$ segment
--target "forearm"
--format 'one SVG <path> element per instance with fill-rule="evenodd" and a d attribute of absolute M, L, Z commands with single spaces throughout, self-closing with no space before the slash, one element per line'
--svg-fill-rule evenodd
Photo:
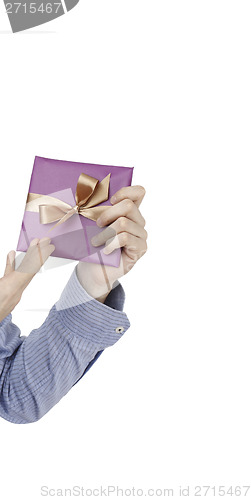
<path fill-rule="evenodd" d="M 129 322 L 125 314 L 92 299 L 83 289 L 78 281 L 74 272 L 59 301 L 51 310 L 44 324 L 39 328 L 31 332 L 28 337 L 17 337 L 17 327 L 11 323 L 11 317 L 5 318 L 4 327 L 6 334 L 5 354 L 3 354 L 2 370 L 0 380 L 0 415 L 13 423 L 26 423 L 33 422 L 39 419 L 53 407 L 79 380 L 93 361 L 97 358 L 99 353 L 107 347 L 113 345 L 129 327 Z M 13 345 L 14 336 L 17 344 Z M 124 330 L 118 332 L 118 327 Z"/>
<path fill-rule="evenodd" d="M 41 327 L 31 332 L 29 336 L 24 339 L 13 357 L 7 358 L 1 376 L 1 386 L 0 409 L 1 415 L 8 420 L 15 423 L 26 423 L 33 422 L 39 419 L 53 407 L 70 389 L 80 377 L 82 373 L 98 351 L 98 346 L 75 335 L 61 324 L 55 305 L 50 312 L 48 317 Z"/>
<path fill-rule="evenodd" d="M 23 292 L 27 285 L 31 280 L 31 276 L 20 272 L 14 271 L 11 275 L 5 276 L 1 279 L 0 302 L 0 323 L 11 313 L 20 300 Z"/>

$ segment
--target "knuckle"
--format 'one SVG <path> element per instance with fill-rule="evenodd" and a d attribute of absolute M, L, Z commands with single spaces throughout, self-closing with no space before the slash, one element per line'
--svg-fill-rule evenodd
<path fill-rule="evenodd" d="M 127 228 L 128 221 L 126 217 L 121 217 L 118 219 L 119 223 L 119 228 L 124 230 L 125 229 Z"/>
<path fill-rule="evenodd" d="M 141 197 L 144 197 L 146 193 L 146 191 L 144 187 L 140 185 L 138 187 L 140 194 Z"/>
<path fill-rule="evenodd" d="M 148 237 L 148 232 L 144 229 L 144 235 L 146 241 Z"/>
<path fill-rule="evenodd" d="M 128 233 L 124 232 L 122 233 L 121 234 L 121 241 L 123 245 L 126 245 L 128 242 Z"/>
<path fill-rule="evenodd" d="M 129 212 L 134 208 L 134 204 L 132 200 L 128 199 L 126 199 L 125 202 L 125 207 L 127 212 Z"/>
<path fill-rule="evenodd" d="M 123 198 L 126 193 L 126 189 L 127 188 L 123 187 L 118 191 L 119 196 Z"/>

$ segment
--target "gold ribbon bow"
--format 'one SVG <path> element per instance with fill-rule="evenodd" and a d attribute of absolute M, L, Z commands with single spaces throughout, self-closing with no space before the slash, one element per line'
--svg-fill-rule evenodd
<path fill-rule="evenodd" d="M 83 173 L 81 173 L 78 180 L 75 197 L 76 203 L 74 207 L 54 197 L 47 195 L 42 195 L 29 192 L 26 205 L 26 211 L 35 212 L 39 212 L 41 224 L 46 224 L 58 221 L 53 227 L 53 228 L 69 219 L 73 214 L 79 214 L 91 220 L 96 221 L 103 211 L 107 209 L 108 205 L 96 206 L 108 199 L 110 177 L 110 173 L 100 182 L 95 178 Z"/>

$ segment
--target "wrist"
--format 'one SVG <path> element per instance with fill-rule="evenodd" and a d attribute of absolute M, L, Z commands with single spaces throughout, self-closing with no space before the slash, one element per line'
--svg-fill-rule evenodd
<path fill-rule="evenodd" d="M 113 284 L 106 280 L 102 276 L 102 279 L 95 279 L 95 275 L 90 271 L 90 263 L 86 267 L 85 263 L 80 262 L 76 267 L 76 272 L 78 280 L 86 292 L 92 297 L 100 302 L 104 303 L 105 300 L 112 288 Z"/>
<path fill-rule="evenodd" d="M 35 275 L 34 274 L 26 273 L 18 271 L 14 271 L 12 274 L 12 278 L 17 290 L 21 293 L 23 292 Z"/>

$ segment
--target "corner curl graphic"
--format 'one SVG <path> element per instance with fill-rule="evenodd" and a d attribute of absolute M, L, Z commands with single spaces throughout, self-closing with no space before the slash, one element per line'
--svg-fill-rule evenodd
<path fill-rule="evenodd" d="M 15 33 L 39 26 L 55 19 L 63 15 L 74 8 L 78 4 L 79 0 L 24 0 L 20 2 L 12 0 L 4 0 L 5 7 L 13 33 Z"/>

